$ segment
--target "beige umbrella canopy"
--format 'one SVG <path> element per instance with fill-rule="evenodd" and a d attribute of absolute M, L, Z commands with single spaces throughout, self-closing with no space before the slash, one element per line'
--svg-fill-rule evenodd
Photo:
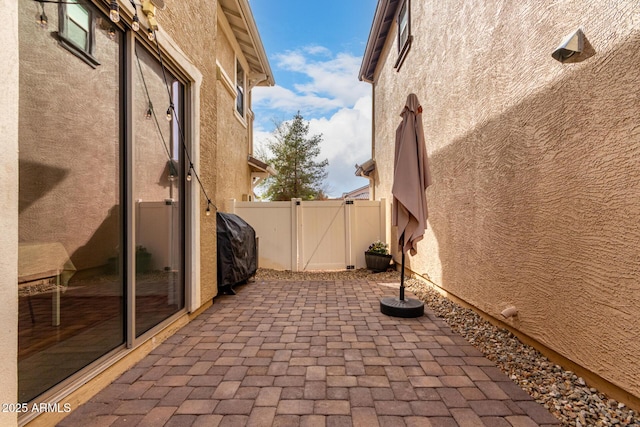
<path fill-rule="evenodd" d="M 413 255 L 417 254 L 416 244 L 423 238 L 427 217 L 426 189 L 431 183 L 422 124 L 422 109 L 415 94 L 410 94 L 401 113 L 402 121 L 396 131 L 394 168 L 392 220 L 392 225 L 397 226 L 398 246 L 402 253 L 400 293 L 399 298 L 383 298 L 380 302 L 381 313 L 391 316 L 400 317 L 418 317 L 424 315 L 424 303 L 416 299 L 404 299 L 404 274 L 405 254 L 408 250 Z"/>
<path fill-rule="evenodd" d="M 417 253 L 416 246 L 418 241 L 422 240 L 428 215 L 425 190 L 431 183 L 422 124 L 422 108 L 415 94 L 410 94 L 401 114 L 402 121 L 396 131 L 396 138 L 394 168 L 392 221 L 392 225 L 397 226 L 399 247 L 405 254 L 408 250 L 413 256 Z"/>

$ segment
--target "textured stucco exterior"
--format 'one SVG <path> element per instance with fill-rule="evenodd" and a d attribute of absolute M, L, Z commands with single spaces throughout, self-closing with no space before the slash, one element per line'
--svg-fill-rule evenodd
<path fill-rule="evenodd" d="M 236 58 L 242 63 L 247 77 L 250 70 L 240 47 L 218 2 L 167 2 L 167 7 L 162 13 L 166 20 L 158 20 L 203 75 L 200 97 L 200 165 L 198 173 L 214 205 L 220 210 L 224 210 L 226 200 L 232 198 L 240 200 L 251 190 L 250 173 L 247 157 L 250 152 L 251 121 L 249 88 L 247 86 L 247 116 L 243 120 L 235 111 L 236 100 L 219 77 L 221 69 L 231 83 L 235 85 Z M 202 213 L 200 230 L 201 272 L 201 298 L 204 303 L 217 295 L 215 214 L 215 209 L 210 217 L 204 216 L 207 200 L 201 196 Z"/>
<path fill-rule="evenodd" d="M 409 268 L 451 293 L 496 318 L 509 304 L 517 307 L 518 317 L 507 321 L 512 327 L 636 397 L 640 397 L 640 246 L 640 99 L 640 11 L 636 1 L 525 1 L 445 2 L 412 0 L 411 5 L 412 46 L 399 70 L 393 67 L 398 56 L 394 23 L 379 58 L 373 79 L 374 119 L 375 197 L 391 199 L 395 131 L 408 93 L 416 93 L 423 107 L 423 123 L 434 184 L 427 190 L 429 218 L 425 239 L 419 243 L 417 256 L 407 256 Z M 582 62 L 560 64 L 550 54 L 566 35 L 581 27 L 588 39 L 584 49 L 594 54 Z"/>
<path fill-rule="evenodd" d="M 217 166 L 217 142 L 216 137 L 217 121 L 216 56 L 217 2 L 199 0 L 190 2 L 176 1 L 166 1 L 166 9 L 159 13 L 158 22 L 202 74 L 202 84 L 200 88 L 200 101 L 199 108 L 200 126 L 199 167 L 197 171 L 208 196 L 213 200 L 217 190 L 216 170 Z M 204 215 L 207 205 L 205 196 L 200 194 L 200 227 L 199 231 L 200 245 L 200 269 L 201 299 L 202 303 L 209 301 L 217 294 L 216 255 L 216 230 L 214 213 L 210 216 Z"/>
<path fill-rule="evenodd" d="M 247 161 L 251 145 L 249 139 L 251 123 L 249 119 L 250 111 L 249 96 L 245 97 L 246 114 L 243 118 L 236 110 L 236 95 L 228 90 L 222 80 L 228 78 L 233 84 L 234 89 L 236 82 L 236 61 L 239 61 L 245 72 L 245 77 L 249 72 L 249 67 L 237 42 L 234 38 L 224 14 L 219 11 L 218 16 L 217 59 L 220 72 L 225 77 L 219 77 L 217 82 L 218 98 L 217 159 L 218 157 L 217 178 L 218 184 L 216 196 L 216 204 L 222 210 L 226 210 L 225 202 L 229 199 L 243 200 L 243 195 L 251 194 L 250 171 Z"/>
<path fill-rule="evenodd" d="M 1 0 L 0 7 L 3 12 L 3 24 L 0 28 L 0 45 L 4 46 L 0 51 L 0 73 L 3 77 L 3 89 L 0 93 L 0 103 L 5 111 L 0 117 L 0 132 L 2 136 L 3 153 L 0 157 L 0 202 L 3 208 L 3 213 L 0 217 L 0 245 L 3 249 L 0 259 L 0 299 L 2 306 L 0 313 L 0 322 L 2 326 L 0 334 L 0 361 L 0 403 L 17 402 L 18 393 L 17 389 L 18 303 L 17 276 L 18 252 L 6 249 L 18 247 L 18 110 L 19 88 L 18 51 L 18 4 L 12 0 Z M 17 425 L 17 414 L 3 411 L 0 415 L 0 425 L 11 427 Z"/>

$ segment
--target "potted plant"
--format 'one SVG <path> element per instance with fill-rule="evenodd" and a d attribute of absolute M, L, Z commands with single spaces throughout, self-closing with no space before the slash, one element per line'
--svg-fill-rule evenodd
<path fill-rule="evenodd" d="M 374 242 L 373 242 L 365 253 L 365 260 L 367 269 L 377 272 L 385 272 L 389 267 L 393 256 L 389 254 L 388 245 L 379 240 Z"/>
<path fill-rule="evenodd" d="M 136 274 L 143 274 L 147 273 L 151 271 L 152 263 L 152 254 L 143 246 L 140 245 L 136 247 L 136 268 Z M 119 270 L 119 255 L 107 258 L 106 270 L 106 274 L 118 274 Z"/>
<path fill-rule="evenodd" d="M 145 274 L 151 271 L 151 262 L 152 256 L 150 252 L 143 246 L 136 246 L 136 274 Z"/>

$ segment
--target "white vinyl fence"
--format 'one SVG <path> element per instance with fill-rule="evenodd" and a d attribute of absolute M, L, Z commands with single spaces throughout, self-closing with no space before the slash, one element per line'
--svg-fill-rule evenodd
<path fill-rule="evenodd" d="M 386 203 L 384 199 L 379 201 L 356 200 L 303 201 L 294 198 L 289 202 L 238 202 L 232 199 L 228 205 L 229 213 L 233 213 L 241 217 L 255 229 L 259 242 L 259 267 L 295 271 L 336 270 L 365 268 L 364 251 L 376 240 L 387 241 L 386 210 Z"/>

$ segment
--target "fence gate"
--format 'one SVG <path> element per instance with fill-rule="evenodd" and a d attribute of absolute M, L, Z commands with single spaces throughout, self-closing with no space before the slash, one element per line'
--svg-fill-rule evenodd
<path fill-rule="evenodd" d="M 238 202 L 230 199 L 229 212 L 237 214 L 253 227 L 259 240 L 259 266 L 272 269 L 298 271 L 331 270 L 340 270 L 365 267 L 364 252 L 372 242 L 378 240 L 387 241 L 386 212 L 386 203 L 384 199 L 378 201 L 356 200 L 304 201 L 293 199 L 289 202 Z"/>

